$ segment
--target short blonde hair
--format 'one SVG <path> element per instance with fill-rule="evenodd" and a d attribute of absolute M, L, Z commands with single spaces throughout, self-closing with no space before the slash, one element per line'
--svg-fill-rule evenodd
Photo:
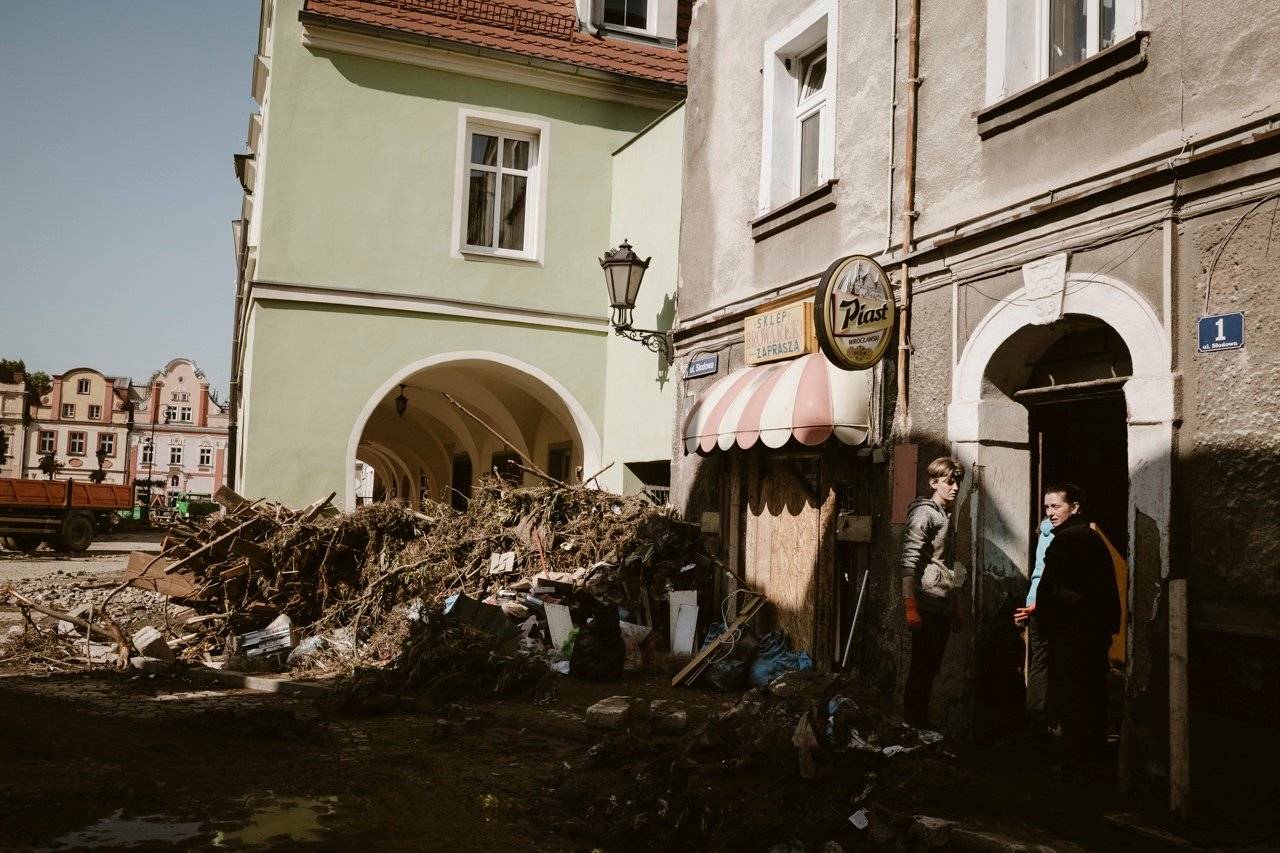
<path fill-rule="evenodd" d="M 927 467 L 927 472 L 929 480 L 949 479 L 954 478 L 957 482 L 964 478 L 965 470 L 963 465 L 953 458 L 949 457 L 940 457 L 933 460 Z"/>

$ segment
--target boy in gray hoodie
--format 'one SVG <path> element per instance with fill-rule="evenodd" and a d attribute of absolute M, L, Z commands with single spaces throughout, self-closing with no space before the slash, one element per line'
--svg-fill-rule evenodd
<path fill-rule="evenodd" d="M 951 457 L 940 457 L 931 462 L 927 469 L 931 497 L 913 502 L 908 509 L 901 558 L 902 590 L 907 624 L 912 636 L 911 662 L 904 695 L 904 715 L 907 722 L 915 727 L 927 727 L 931 687 L 940 667 L 950 632 L 963 630 L 963 615 L 960 609 L 958 591 L 965 581 L 964 566 L 953 563 L 953 533 L 949 511 L 954 503 L 964 476 L 964 467 Z"/>

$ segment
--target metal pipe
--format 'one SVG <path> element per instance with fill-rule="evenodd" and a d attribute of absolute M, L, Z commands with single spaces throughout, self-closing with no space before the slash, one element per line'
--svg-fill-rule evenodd
<path fill-rule="evenodd" d="M 902 218 L 902 249 L 903 259 L 900 271 L 900 286 L 902 301 L 899 319 L 897 377 L 896 433 L 899 438 L 905 438 L 910 432 L 908 383 L 909 379 L 909 328 L 911 301 L 909 270 L 906 258 L 912 250 L 915 216 L 915 167 L 916 163 L 918 90 L 920 85 L 919 70 L 919 16 L 920 0 L 910 0 L 908 55 L 906 138 L 904 156 L 904 194 Z"/>
<path fill-rule="evenodd" d="M 841 670 L 846 668 L 853 638 L 864 597 L 870 572 L 864 569 L 860 590 L 845 647 L 841 663 Z"/>
<path fill-rule="evenodd" d="M 886 244 L 884 252 L 887 256 L 893 251 L 893 212 L 894 186 L 896 167 L 896 113 L 897 103 L 896 90 L 898 34 L 899 19 L 898 10 L 898 0 L 892 0 L 891 45 L 891 61 L 888 147 L 889 151 L 889 165 L 886 183 Z"/>

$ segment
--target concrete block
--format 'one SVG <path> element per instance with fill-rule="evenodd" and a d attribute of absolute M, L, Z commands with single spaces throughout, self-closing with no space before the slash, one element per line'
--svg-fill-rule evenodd
<path fill-rule="evenodd" d="M 648 709 L 653 731 L 667 733 L 678 733 L 684 731 L 687 726 L 688 716 L 683 704 L 672 700 L 663 700 L 659 699 L 650 701 Z"/>
<path fill-rule="evenodd" d="M 625 728 L 630 721 L 632 712 L 633 701 L 630 697 L 620 696 L 613 696 L 598 702 L 588 708 L 586 712 L 586 719 L 587 725 L 593 728 L 612 730 Z"/>
<path fill-rule="evenodd" d="M 174 661 L 175 655 L 168 645 L 160 631 L 150 626 L 145 626 L 134 634 L 132 638 L 132 643 L 135 648 L 142 656 L 170 662 Z"/>
<path fill-rule="evenodd" d="M 130 658 L 130 665 L 145 674 L 164 674 L 169 672 L 173 668 L 174 664 L 173 660 L 164 660 L 147 656 L 135 656 Z"/>
<path fill-rule="evenodd" d="M 943 847 L 949 843 L 952 832 L 956 826 L 956 822 L 924 815 L 917 815 L 912 817 L 912 823 L 909 829 L 909 836 L 927 847 Z"/>
<path fill-rule="evenodd" d="M 1049 846 L 1019 841 L 999 833 L 956 826 L 952 829 L 950 837 L 951 848 L 958 851 L 972 851 L 972 853 L 1042 853 L 1059 850 L 1065 853 L 1070 850 L 1081 850 L 1074 845 L 1063 842 L 1064 846 Z"/>

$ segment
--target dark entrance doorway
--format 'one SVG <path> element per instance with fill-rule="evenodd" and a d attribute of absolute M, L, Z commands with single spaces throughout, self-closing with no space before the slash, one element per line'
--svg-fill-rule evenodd
<path fill-rule="evenodd" d="M 1121 553 L 1125 553 L 1127 542 L 1128 473 L 1126 413 L 1123 392 L 1117 387 L 1093 394 L 1058 395 L 1028 404 L 1034 474 L 1033 493 L 1038 500 L 1046 486 L 1055 483 L 1073 483 L 1083 488 L 1088 500 L 1088 514 Z M 1032 512 L 1037 524 L 1042 514 L 1038 503 Z"/>
<path fill-rule="evenodd" d="M 1128 350 L 1113 329 L 1100 323 L 1077 322 L 1034 362 L 1027 385 L 1013 396 L 1028 408 L 1030 462 L 1031 526 L 1034 531 L 1043 517 L 1043 489 L 1055 484 L 1072 483 L 1085 491 L 1084 513 L 1112 546 L 1117 586 L 1122 608 L 1121 629 L 1111 648 L 1112 671 L 1108 680 L 1108 733 L 1118 740 L 1124 701 L 1127 615 L 1129 480 L 1127 411 L 1123 387 L 1132 371 Z M 1028 566 L 1033 563 L 1037 535 L 1032 535 Z M 1052 718 L 1054 700 L 1051 692 L 1048 704 Z"/>

